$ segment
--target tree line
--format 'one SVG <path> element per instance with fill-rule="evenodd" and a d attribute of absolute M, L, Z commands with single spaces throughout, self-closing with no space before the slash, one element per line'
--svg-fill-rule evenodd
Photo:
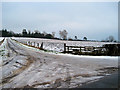
<path fill-rule="evenodd" d="M 65 30 L 59 31 L 60 38 L 55 37 L 55 34 L 57 33 L 53 32 L 51 34 L 44 31 L 41 33 L 40 31 L 36 30 L 33 32 L 32 32 L 29 30 L 23 29 L 21 33 L 14 33 L 13 31 L 9 31 L 6 29 L 2 29 L 1 31 L 0 29 L 0 33 L 2 33 L 2 37 L 27 37 L 36 38 L 40 38 L 55 39 L 65 40 L 78 41 L 94 41 L 92 40 L 88 40 L 88 38 L 87 37 L 83 37 L 83 39 L 82 40 L 77 38 L 77 36 L 74 37 L 74 39 L 70 38 L 67 37 L 68 33 L 67 30 Z M 107 37 L 104 41 L 103 39 L 102 42 L 117 42 L 114 38 L 113 36 L 111 36 Z"/>
<path fill-rule="evenodd" d="M 2 37 L 25 37 L 38 38 L 46 38 L 51 39 L 55 38 L 54 35 L 47 33 L 45 31 L 42 33 L 41 33 L 37 30 L 36 30 L 33 32 L 32 33 L 29 29 L 28 31 L 25 29 L 22 30 L 22 33 L 14 33 L 13 31 L 9 31 L 6 29 L 2 29 L 1 31 L 0 29 L 0 33 L 2 33 Z"/>
<path fill-rule="evenodd" d="M 68 32 L 66 30 L 60 31 L 59 32 L 60 38 L 55 37 L 55 32 L 52 32 L 51 34 L 44 31 L 41 33 L 40 31 L 36 30 L 33 32 L 32 32 L 29 30 L 23 29 L 21 33 L 14 33 L 13 31 L 9 31 L 6 29 L 2 29 L 1 31 L 0 29 L 0 33 L 2 33 L 2 37 L 25 37 L 38 38 L 42 38 L 55 39 L 60 39 L 67 40 L 67 36 Z"/>

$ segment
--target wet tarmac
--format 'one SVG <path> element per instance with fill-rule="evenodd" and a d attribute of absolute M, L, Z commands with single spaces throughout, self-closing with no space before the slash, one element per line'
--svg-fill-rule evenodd
<path fill-rule="evenodd" d="M 119 79 L 120 75 L 120 70 L 117 72 L 116 72 L 109 76 L 106 76 L 98 81 L 91 83 L 89 83 L 80 87 L 81 88 L 120 88 L 120 77 Z"/>

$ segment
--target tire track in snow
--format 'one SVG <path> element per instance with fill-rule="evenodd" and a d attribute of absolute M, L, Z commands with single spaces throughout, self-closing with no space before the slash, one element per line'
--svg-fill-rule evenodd
<path fill-rule="evenodd" d="M 26 52 L 26 55 L 23 54 L 25 53 L 21 54 L 21 53 L 17 51 L 22 50 L 24 50 L 24 48 L 20 48 L 19 46 L 15 45 L 15 43 L 9 39 L 7 39 L 7 49 L 10 50 L 11 50 L 17 54 L 15 56 L 26 56 L 27 57 L 26 61 L 27 61 L 25 65 L 22 64 L 16 61 L 15 63 L 16 63 L 22 66 L 23 67 L 16 69 L 18 70 L 13 71 L 13 74 L 7 77 L 2 79 L 2 84 L 9 83 L 10 80 L 14 77 L 18 75 L 26 69 L 31 65 L 32 62 L 33 64 L 34 59 L 35 58 L 31 56 L 27 53 L 29 52 Z M 9 64 L 13 59 L 12 57 L 12 59 L 5 63 L 4 66 Z M 14 57 L 14 58 L 15 58 L 16 57 Z M 14 65 L 13 64 L 13 66 L 14 66 Z"/>

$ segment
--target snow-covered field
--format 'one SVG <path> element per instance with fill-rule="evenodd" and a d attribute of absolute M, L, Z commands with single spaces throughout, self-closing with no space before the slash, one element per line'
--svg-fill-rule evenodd
<path fill-rule="evenodd" d="M 97 80 L 104 77 L 104 76 L 109 75 L 118 69 L 118 57 L 99 56 L 85 56 L 65 54 L 59 54 L 45 52 L 38 49 L 27 46 L 17 42 L 8 38 L 7 38 L 0 47 L 0 55 L 2 58 L 1 62 L 0 63 L 0 71 L 2 72 L 0 82 L 1 82 L 0 87 L 3 88 L 50 88 L 48 87 L 57 88 L 71 88 L 81 86 L 82 84 Z"/>
<path fill-rule="evenodd" d="M 34 38 L 23 38 L 19 37 L 21 38 L 13 37 L 12 38 L 22 43 L 28 43 L 29 41 L 33 43 L 32 44 L 33 46 L 35 41 L 35 44 L 36 48 L 38 44 L 37 44 L 38 42 L 40 47 L 40 45 L 43 41 L 43 48 L 47 50 L 51 50 L 60 52 L 64 51 L 64 43 L 66 43 L 66 45 L 71 46 L 89 46 L 100 47 L 105 44 L 110 44 L 115 42 L 97 42 L 83 41 L 68 41 L 60 40 L 48 39 Z"/>

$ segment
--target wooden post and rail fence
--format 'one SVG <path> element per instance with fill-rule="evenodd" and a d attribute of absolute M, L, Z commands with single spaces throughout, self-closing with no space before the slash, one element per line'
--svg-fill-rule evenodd
<path fill-rule="evenodd" d="M 88 46 L 69 46 L 65 44 L 67 43 L 64 43 L 64 49 L 63 53 L 68 53 L 80 55 L 104 55 L 108 56 L 106 55 L 111 56 L 120 56 L 120 44 L 104 44 L 104 45 L 100 47 Z M 43 41 L 40 45 L 40 43 L 37 43 L 37 49 L 38 48 L 42 50 L 44 50 L 43 45 Z M 31 44 L 33 43 L 29 41 L 29 45 L 32 46 L 33 45 L 33 47 L 36 47 L 35 45 L 36 45 L 34 41 L 34 44 Z"/>
<path fill-rule="evenodd" d="M 27 43 L 26 41 L 26 45 L 33 47 L 39 48 L 39 49 L 43 50 L 43 41 L 41 44 L 39 43 L 32 42 L 28 41 Z"/>
<path fill-rule="evenodd" d="M 80 55 L 98 55 L 113 56 L 120 56 L 120 44 L 104 44 L 104 45 L 100 47 L 88 46 L 69 46 L 65 44 L 67 43 L 64 43 L 64 48 L 63 53 L 68 53 Z M 43 45 L 45 43 L 41 42 L 43 43 L 37 43 L 28 41 L 28 42 L 25 43 L 26 45 L 37 48 L 41 50 L 44 50 Z"/>
<path fill-rule="evenodd" d="M 80 55 L 99 55 L 114 56 L 120 56 L 120 44 L 104 44 L 104 45 L 100 47 L 88 46 L 67 46 L 64 42 L 64 53 L 70 53 Z"/>

